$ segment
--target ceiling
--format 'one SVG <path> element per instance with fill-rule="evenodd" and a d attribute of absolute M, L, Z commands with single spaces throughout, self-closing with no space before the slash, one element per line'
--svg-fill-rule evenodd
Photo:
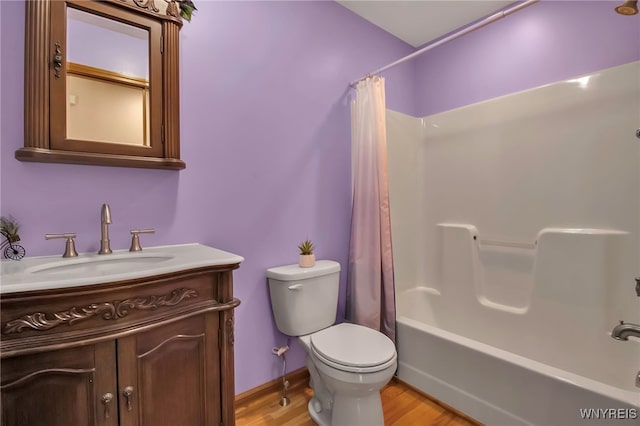
<path fill-rule="evenodd" d="M 418 47 L 456 29 L 500 10 L 514 1 L 474 0 L 375 0 L 335 0 L 340 4 L 386 31 L 390 33 L 414 47 Z"/>

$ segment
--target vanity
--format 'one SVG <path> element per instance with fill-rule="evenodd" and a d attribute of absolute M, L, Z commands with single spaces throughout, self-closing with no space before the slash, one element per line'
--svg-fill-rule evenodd
<path fill-rule="evenodd" d="M 0 312 L 0 361 L 1 423 L 5 426 L 67 426 L 71 425 L 122 426 L 146 425 L 163 426 L 234 425 L 234 310 L 241 302 L 233 296 L 233 272 L 244 259 L 238 255 L 197 244 L 182 245 L 147 248 L 140 252 L 115 251 L 109 255 L 85 254 L 69 259 L 53 256 L 26 258 L 19 262 L 2 261 Z"/>

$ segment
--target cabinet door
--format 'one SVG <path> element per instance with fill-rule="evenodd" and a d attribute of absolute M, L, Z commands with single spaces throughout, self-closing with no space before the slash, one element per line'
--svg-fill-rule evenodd
<path fill-rule="evenodd" d="M 195 316 L 168 324 L 118 340 L 118 372 L 120 391 L 120 414 L 121 426 L 219 426 L 221 417 L 220 412 L 220 382 L 218 339 L 218 313 Z"/>
<path fill-rule="evenodd" d="M 66 426 L 73 425 L 118 426 L 116 384 L 115 353 L 115 341 L 105 343 L 43 353 L 6 358 L 1 361 L 1 396 L 2 426 Z"/>

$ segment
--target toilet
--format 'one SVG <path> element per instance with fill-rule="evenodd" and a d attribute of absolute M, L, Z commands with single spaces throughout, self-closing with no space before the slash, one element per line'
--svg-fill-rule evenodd
<path fill-rule="evenodd" d="M 328 260 L 319 260 L 313 267 L 301 268 L 297 264 L 271 268 L 267 270 L 272 309 L 277 327 L 285 335 L 298 337 L 307 354 L 307 365 L 310 375 L 310 385 L 315 393 L 308 405 L 309 416 L 320 426 L 382 426 L 384 421 L 379 390 L 392 378 L 397 366 L 397 356 L 393 342 L 386 336 L 378 331 L 358 325 L 346 323 L 335 324 L 338 301 L 340 263 Z"/>

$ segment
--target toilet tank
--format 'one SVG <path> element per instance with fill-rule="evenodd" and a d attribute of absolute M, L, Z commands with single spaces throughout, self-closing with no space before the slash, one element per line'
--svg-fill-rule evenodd
<path fill-rule="evenodd" d="M 268 279 L 272 309 L 277 327 L 284 335 L 295 336 L 305 335 L 329 327 L 335 323 L 338 303 L 340 263 L 329 260 L 320 260 L 312 267 L 302 268 L 297 265 L 288 265 L 268 269 L 266 274 Z"/>

